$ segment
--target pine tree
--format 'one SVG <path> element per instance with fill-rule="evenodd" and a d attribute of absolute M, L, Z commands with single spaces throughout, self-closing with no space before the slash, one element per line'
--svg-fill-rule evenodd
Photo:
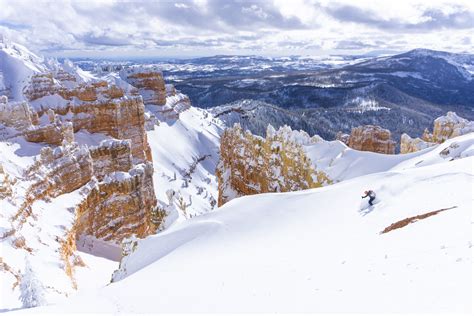
<path fill-rule="evenodd" d="M 21 277 L 20 288 L 20 299 L 22 302 L 24 308 L 29 308 L 38 306 L 43 305 L 46 303 L 44 296 L 44 288 L 40 281 L 37 279 L 35 274 L 28 259 L 25 259 L 25 270 Z"/>

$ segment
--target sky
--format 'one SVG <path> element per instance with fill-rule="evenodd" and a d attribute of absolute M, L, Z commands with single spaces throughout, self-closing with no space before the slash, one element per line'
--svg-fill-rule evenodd
<path fill-rule="evenodd" d="M 115 0 L 89 1 L 0 0 L 0 34 L 43 55 L 62 57 L 175 57 L 208 56 L 222 54 L 275 56 L 383 53 L 401 52 L 420 47 L 455 52 L 474 52 L 474 1 L 398 0 L 373 1 L 364 0 L 179 0 L 119 1 Z"/>

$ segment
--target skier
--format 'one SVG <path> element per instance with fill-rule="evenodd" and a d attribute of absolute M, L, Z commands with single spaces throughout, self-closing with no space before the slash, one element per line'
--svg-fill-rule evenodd
<path fill-rule="evenodd" d="M 375 200 L 376 196 L 375 192 L 371 190 L 369 190 L 364 192 L 365 196 L 362 196 L 362 198 L 370 197 L 369 198 L 369 203 L 372 207 L 373 205 L 373 201 Z"/>

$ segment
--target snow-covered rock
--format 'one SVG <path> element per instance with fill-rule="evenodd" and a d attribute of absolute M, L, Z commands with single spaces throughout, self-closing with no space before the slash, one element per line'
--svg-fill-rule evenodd
<path fill-rule="evenodd" d="M 454 112 L 448 112 L 446 115 L 438 118 L 434 121 L 433 134 L 433 140 L 439 143 L 444 141 L 450 138 L 466 134 L 474 131 L 474 122 L 465 119 L 460 117 Z"/>
<path fill-rule="evenodd" d="M 162 72 L 157 66 L 131 66 L 130 67 L 126 67 L 119 72 L 120 78 L 138 89 L 140 95 L 142 95 L 144 103 L 148 105 L 164 106 L 166 102 L 166 90 Z"/>
<path fill-rule="evenodd" d="M 268 126 L 266 138 L 252 135 L 248 130 L 244 131 L 237 123 L 233 128 L 226 129 L 221 137 L 220 154 L 220 161 L 216 171 L 219 182 L 219 195 L 218 206 L 222 205 L 237 197 L 269 192 L 284 192 L 300 190 L 317 187 L 331 183 L 323 171 L 316 173 L 302 146 L 322 141 L 318 138 L 310 138 L 306 132 L 293 130 L 287 126 L 282 127 L 277 131 L 270 125 Z"/>
<path fill-rule="evenodd" d="M 428 142 L 420 138 L 412 138 L 407 134 L 405 133 L 401 135 L 400 148 L 400 153 L 402 154 L 414 152 L 430 147 L 435 145 L 437 143 Z"/>
<path fill-rule="evenodd" d="M 0 95 L 5 94 L 12 100 L 17 101 L 24 101 L 25 99 L 23 92 L 26 86 L 27 86 L 32 75 L 46 72 L 48 69 L 43 57 L 38 56 L 30 51 L 25 47 L 7 40 L 0 40 Z"/>
<path fill-rule="evenodd" d="M 339 141 L 321 141 L 305 147 L 308 156 L 317 170 L 324 171 L 335 183 L 369 174 L 384 172 L 391 170 L 398 169 L 412 168 L 416 166 L 426 166 L 471 156 L 473 155 L 474 141 L 474 133 L 465 135 L 449 140 L 442 144 L 427 148 L 417 152 L 404 155 L 391 155 L 360 151 L 351 148 Z"/>
<path fill-rule="evenodd" d="M 428 147 L 433 146 L 437 143 L 441 143 L 451 138 L 462 135 L 474 132 L 474 121 L 467 120 L 459 116 L 454 112 L 448 112 L 445 116 L 441 116 L 434 120 L 433 129 L 433 133 L 430 133 L 426 128 L 421 138 L 412 138 L 406 134 L 403 134 L 401 138 L 400 151 L 402 153 L 414 152 Z"/>

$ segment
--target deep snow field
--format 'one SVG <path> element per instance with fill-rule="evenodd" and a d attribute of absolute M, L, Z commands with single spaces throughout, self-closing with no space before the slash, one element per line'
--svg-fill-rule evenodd
<path fill-rule="evenodd" d="M 90 289 L 58 304 L 12 313 L 152 313 L 185 312 L 413 312 L 472 313 L 472 242 L 474 137 L 471 133 L 414 154 L 390 156 L 363 153 L 352 150 L 337 155 L 325 167 L 340 175 L 341 182 L 326 187 L 298 192 L 265 194 L 235 199 L 214 212 L 175 223 L 163 232 L 140 241 L 135 252 L 123 259 L 120 277 L 115 282 L 98 289 Z M 385 228 L 403 219 L 443 209 L 447 210 L 382 234 Z M 377 192 L 379 203 L 368 209 L 365 200 L 361 200 L 362 191 L 370 188 Z M 348 176 L 348 165 L 377 173 Z M 319 154 L 313 147 L 313 155 Z"/>

